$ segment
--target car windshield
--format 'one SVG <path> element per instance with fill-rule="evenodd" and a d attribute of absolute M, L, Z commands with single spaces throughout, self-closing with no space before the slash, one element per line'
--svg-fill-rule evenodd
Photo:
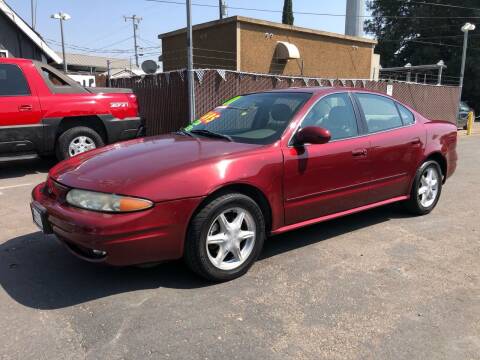
<path fill-rule="evenodd" d="M 208 112 L 190 125 L 183 129 L 182 132 L 196 136 L 213 137 L 238 142 L 258 144 L 269 144 L 279 140 L 292 118 L 311 96 L 313 94 L 306 92 L 272 92 L 270 93 L 259 93 L 235 97 L 229 100 L 222 105 Z"/>

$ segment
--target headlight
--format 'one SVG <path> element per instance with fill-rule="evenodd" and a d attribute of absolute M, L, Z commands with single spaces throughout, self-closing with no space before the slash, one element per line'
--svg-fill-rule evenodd
<path fill-rule="evenodd" d="M 149 201 L 149 200 L 137 198 L 97 192 L 76 189 L 72 189 L 67 193 L 66 200 L 70 205 L 84 209 L 95 211 L 114 213 L 131 212 L 145 210 L 153 206 L 153 202 Z"/>

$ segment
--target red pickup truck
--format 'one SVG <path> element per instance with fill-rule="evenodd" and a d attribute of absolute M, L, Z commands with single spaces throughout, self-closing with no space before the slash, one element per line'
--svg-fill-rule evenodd
<path fill-rule="evenodd" d="M 0 58 L 0 161 L 21 158 L 27 158 L 55 154 L 61 160 L 71 157 L 83 152 L 111 143 L 137 137 L 142 132 L 143 126 L 138 111 L 138 104 L 135 96 L 130 89 L 106 88 L 84 88 L 64 74 L 43 63 L 26 59 Z"/>

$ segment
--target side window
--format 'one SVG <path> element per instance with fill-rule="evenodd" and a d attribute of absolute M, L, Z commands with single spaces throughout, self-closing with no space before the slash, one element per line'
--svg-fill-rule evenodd
<path fill-rule="evenodd" d="M 51 85 L 56 86 L 62 86 L 69 87 L 70 85 L 58 76 L 52 72 L 45 68 L 42 68 L 42 73 L 44 77 Z"/>
<path fill-rule="evenodd" d="M 30 90 L 28 84 L 24 75 L 22 71 L 18 66 L 10 64 L 0 64 L 0 96 L 21 96 L 30 95 Z"/>
<path fill-rule="evenodd" d="M 316 103 L 305 118 L 301 126 L 303 128 L 310 126 L 316 126 L 324 128 L 330 131 L 333 140 L 343 139 L 359 135 L 358 134 L 358 129 L 354 110 L 348 93 L 340 93 L 327 96 Z"/>
<path fill-rule="evenodd" d="M 415 118 L 412 112 L 409 110 L 404 106 L 398 103 L 396 103 L 399 111 L 403 121 L 404 126 L 405 125 L 410 125 L 414 123 L 415 122 Z"/>
<path fill-rule="evenodd" d="M 356 95 L 364 113 L 369 133 L 373 133 L 391 129 L 403 126 L 403 124 L 398 111 L 393 101 L 385 97 L 377 95 L 360 93 Z"/>

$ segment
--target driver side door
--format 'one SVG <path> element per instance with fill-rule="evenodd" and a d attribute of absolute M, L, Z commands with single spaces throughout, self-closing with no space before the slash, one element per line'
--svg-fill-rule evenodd
<path fill-rule="evenodd" d="M 333 137 L 327 144 L 306 144 L 302 146 L 295 146 L 291 144 L 283 149 L 284 157 L 284 181 L 285 225 L 289 225 L 345 211 L 368 204 L 368 192 L 371 179 L 371 162 L 369 154 L 370 144 L 368 137 L 364 135 L 356 110 L 348 92 L 340 92 L 322 97 L 305 116 L 298 130 L 307 126 L 317 126 L 328 129 Z"/>

